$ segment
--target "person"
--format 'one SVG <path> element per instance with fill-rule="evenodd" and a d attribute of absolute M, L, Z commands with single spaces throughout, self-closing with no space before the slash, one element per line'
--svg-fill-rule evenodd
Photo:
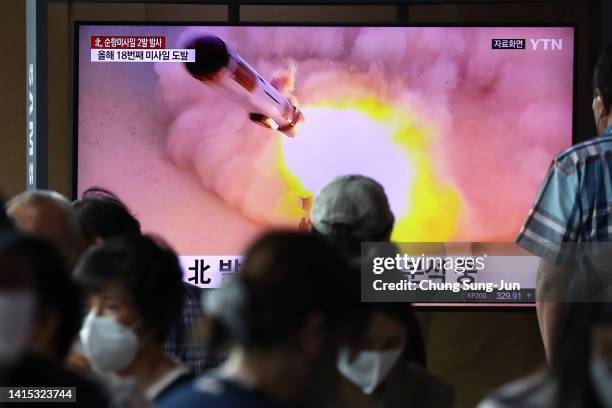
<path fill-rule="evenodd" d="M 345 259 L 328 243 L 320 237 L 294 232 L 271 232 L 262 236 L 248 249 L 242 269 L 234 279 L 207 299 L 205 306 L 207 334 L 210 344 L 232 344 L 228 361 L 218 369 L 204 375 L 169 396 L 159 404 L 160 408 L 219 407 L 309 407 L 320 406 L 335 388 L 337 350 L 347 334 L 353 330 L 354 314 L 359 301 L 359 283 L 350 273 Z"/>
<path fill-rule="evenodd" d="M 155 402 L 166 393 L 192 378 L 189 369 L 178 361 L 170 359 L 163 354 L 163 340 L 174 321 L 178 319 L 183 302 L 184 290 L 182 283 L 182 271 L 175 253 L 170 249 L 146 236 L 113 238 L 89 249 L 82 257 L 75 269 L 74 278 L 87 296 L 88 312 L 80 332 L 80 341 L 84 352 L 95 372 L 106 374 L 113 373 L 122 378 L 131 378 L 150 401 Z"/>
<path fill-rule="evenodd" d="M 0 264 L 0 383 L 4 383 L 6 374 L 4 370 L 19 358 L 26 345 L 29 328 L 33 319 L 35 306 L 32 284 L 33 277 L 28 269 L 15 273 L 8 273 L 9 269 L 4 265 Z M 4 209 L 4 205 L 0 201 L 0 249 L 7 245 L 8 238 L 13 237 L 9 220 Z M 3 252 L 0 251 L 0 262 L 2 259 Z"/>
<path fill-rule="evenodd" d="M 76 217 L 69 201 L 62 195 L 53 191 L 38 190 L 23 192 L 12 198 L 7 204 L 7 213 L 17 229 L 25 233 L 47 240 L 53 244 L 65 258 L 69 266 L 74 265 L 81 250 L 81 245 Z"/>
<path fill-rule="evenodd" d="M 35 330 L 30 341 L 30 349 L 39 355 L 63 363 L 66 358 L 81 322 L 80 294 L 73 284 L 68 270 L 75 262 L 79 252 L 79 234 L 76 215 L 69 201 L 59 193 L 51 191 L 28 191 L 17 195 L 6 204 L 6 213 L 20 232 L 45 240 L 53 245 L 63 257 L 64 266 L 55 268 L 50 267 L 48 273 L 41 276 L 38 282 L 48 290 L 41 290 L 42 295 L 39 300 L 35 318 L 36 319 Z"/>
<path fill-rule="evenodd" d="M 593 80 L 594 97 L 592 104 L 598 137 L 578 144 L 558 154 L 553 160 L 531 209 L 516 238 L 516 242 L 525 249 L 542 258 L 536 280 L 536 309 L 542 338 L 547 356 L 549 356 L 557 326 L 566 304 L 559 300 L 569 300 L 572 280 L 578 277 L 576 273 L 569 275 L 569 271 L 580 265 L 567 258 L 574 248 L 569 243 L 589 243 L 609 240 L 612 223 L 612 190 L 608 175 L 612 169 L 612 44 L 604 49 L 595 66 Z"/>
<path fill-rule="evenodd" d="M 552 341 L 550 369 L 511 383 L 495 391 L 480 403 L 477 408 L 579 408 L 583 407 L 596 408 L 604 408 L 612 405 L 612 394 L 610 386 L 612 382 L 612 360 L 609 352 L 612 346 L 612 302 L 574 302 L 569 305 L 564 317 L 558 324 L 557 336 Z"/>
<path fill-rule="evenodd" d="M 368 177 L 360 175 L 348 175 L 335 178 L 323 188 L 315 198 L 312 210 L 312 228 L 314 233 L 318 233 L 332 240 L 334 244 L 350 257 L 360 256 L 362 242 L 389 242 L 394 224 L 395 218 L 390 208 L 387 196 L 382 185 Z"/>
<path fill-rule="evenodd" d="M 99 242 L 115 237 L 122 236 L 141 236 L 141 226 L 139 221 L 132 215 L 127 207 L 116 195 L 109 191 L 99 187 L 93 187 L 84 191 L 80 199 L 76 200 L 71 204 L 76 213 L 81 237 L 85 240 L 87 247 Z"/>
<path fill-rule="evenodd" d="M 33 269 L 41 274 L 36 278 L 39 294 L 34 318 L 36 323 L 29 342 L 29 350 L 58 363 L 64 362 L 75 334 L 80 326 L 80 294 L 72 282 L 67 266 L 70 241 L 74 242 L 75 233 L 71 227 L 73 220 L 70 206 L 64 200 L 62 196 L 52 192 L 31 192 L 20 194 L 8 203 L 9 212 L 21 231 L 26 231 L 33 235 L 38 235 L 59 250 L 63 247 L 62 259 L 55 259 L 50 250 L 33 241 L 29 244 L 34 252 L 40 252 L 50 260 L 48 266 L 40 259 L 33 259 L 29 261 Z M 59 217 L 55 220 L 45 220 L 41 218 L 53 214 Z"/>
<path fill-rule="evenodd" d="M 107 240 L 114 237 L 127 236 L 137 237 L 141 235 L 141 225 L 137 218 L 132 214 L 127 206 L 113 193 L 100 187 L 93 187 L 84 191 L 80 199 L 74 201 L 72 205 L 76 212 L 81 235 L 87 246 Z M 169 331 L 164 342 L 164 353 L 170 358 L 177 358 L 187 365 L 194 374 L 199 374 L 209 368 L 217 366 L 222 362 L 225 356 L 220 353 L 215 354 L 209 352 L 193 341 L 198 323 L 202 316 L 201 301 L 203 290 L 196 286 L 183 282 L 185 296 L 180 318 Z M 70 359 L 74 366 L 86 369 L 82 354 L 75 352 Z"/>
<path fill-rule="evenodd" d="M 15 236 L 4 229 L 0 234 L 0 383 L 6 384 L 8 374 L 7 369 L 20 359 L 27 347 L 28 338 L 34 318 L 36 303 L 34 284 L 34 277 L 31 271 L 23 264 L 23 260 L 16 257 L 9 252 Z"/>
<path fill-rule="evenodd" d="M 401 359 L 411 334 L 408 329 L 412 321 L 410 308 L 400 303 L 369 303 L 360 309 L 368 322 L 365 329 L 343 348 L 339 355 L 337 366 L 344 379 L 340 383 L 339 398 L 334 402 L 333 407 L 379 407 L 388 408 L 409 406 L 414 407 L 449 408 L 454 406 L 454 390 L 452 386 L 426 371 L 421 366 Z"/>
<path fill-rule="evenodd" d="M 347 256 L 355 269 L 360 269 L 361 247 L 361 242 L 389 242 L 393 228 L 395 219 L 390 207 L 387 196 L 382 185 L 368 177 L 360 175 L 339 176 L 323 187 L 319 194 L 315 198 L 312 210 L 312 233 L 323 236 Z M 420 325 L 413 311 L 407 306 L 407 328 L 410 333 L 405 350 L 404 358 L 423 367 L 427 365 L 425 348 Z"/>
<path fill-rule="evenodd" d="M 104 408 L 109 406 L 109 400 L 103 388 L 94 382 L 64 367 L 62 357 L 66 352 L 75 336 L 80 322 L 80 303 L 78 295 L 62 257 L 49 243 L 30 237 L 24 237 L 12 232 L 0 233 L 0 384 L 11 387 L 33 387 L 72 388 L 70 397 L 77 402 L 69 402 L 72 407 Z M 32 346 L 31 338 L 36 339 L 41 331 L 48 333 L 47 320 L 42 320 L 38 317 L 44 313 L 51 314 L 58 322 L 49 341 L 55 345 L 56 353 L 40 352 L 36 346 L 37 342 Z M 1 406 L 24 406 L 16 400 L 15 403 L 6 403 Z"/>
<path fill-rule="evenodd" d="M 399 303 L 368 303 L 360 308 L 366 322 L 364 329 L 350 345 L 341 352 L 337 366 L 342 375 L 340 399 L 333 404 L 341 407 L 368 406 L 391 407 L 407 405 L 429 407 L 451 407 L 454 402 L 454 388 L 425 370 L 426 356 L 420 326 L 410 305 Z M 312 213 L 312 229 L 315 234 L 324 236 L 352 259 L 355 268 L 360 268 L 361 242 L 389 242 L 394 223 L 394 218 L 383 187 L 373 179 L 358 175 L 337 177 L 324 187 L 315 199 Z M 360 271 L 356 270 L 354 274 L 357 280 Z"/>
<path fill-rule="evenodd" d="M 0 231 L 11 230 L 14 228 L 12 223 L 6 213 L 4 202 L 0 198 Z"/>

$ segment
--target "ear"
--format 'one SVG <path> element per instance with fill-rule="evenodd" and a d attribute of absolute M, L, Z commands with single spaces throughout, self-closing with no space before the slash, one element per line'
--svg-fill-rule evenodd
<path fill-rule="evenodd" d="M 595 90 L 595 96 L 593 106 L 594 111 L 600 116 L 607 116 L 610 112 L 609 113 L 610 108 L 609 101 L 606 100 L 605 96 L 598 86 Z"/>

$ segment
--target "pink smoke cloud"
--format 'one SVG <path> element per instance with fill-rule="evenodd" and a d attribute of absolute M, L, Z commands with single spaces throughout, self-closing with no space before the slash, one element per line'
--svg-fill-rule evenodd
<path fill-rule="evenodd" d="M 572 92 L 572 34 L 570 29 L 382 28 L 187 28 L 178 39 L 179 45 L 192 36 L 208 32 L 220 36 L 268 80 L 276 70 L 286 68 L 289 58 L 296 60 L 298 67 L 295 96 L 304 105 L 326 98 L 368 95 L 380 98 L 416 117 L 418 125 L 431 130 L 434 173 L 459 191 L 463 201 L 464 213 L 457 239 L 475 240 L 510 239 L 519 227 L 551 158 L 571 142 Z M 249 218 L 261 224 L 291 224 L 294 220 L 268 210 L 287 191 L 270 163 L 279 134 L 253 125 L 241 110 L 189 76 L 181 65 L 158 64 L 156 68 L 161 94 L 171 117 L 166 149 L 174 162 L 193 169 L 206 189 L 214 191 Z M 491 38 L 540 38 L 563 38 L 564 52 L 491 50 Z M 322 142 L 321 149 L 337 149 L 333 134 L 344 130 L 330 124 L 328 142 Z M 376 160 L 376 151 L 352 152 L 365 160 Z M 315 152 L 303 159 L 324 168 L 326 163 L 318 163 Z"/>
<path fill-rule="evenodd" d="M 291 194 L 273 162 L 282 136 L 250 123 L 244 111 L 189 76 L 180 64 L 102 64 L 89 62 L 89 35 L 167 35 L 169 45 L 180 44 L 184 37 L 206 29 L 222 37 L 268 80 L 288 68 L 290 58 L 298 61 L 294 96 L 305 110 L 324 99 L 347 99 L 368 96 L 382 100 L 408 117 L 428 134 L 432 169 L 436 177 L 460 193 L 463 209 L 456 240 L 511 240 L 524 217 L 553 155 L 571 142 L 572 60 L 571 29 L 383 28 L 247 28 L 107 27 L 91 26 L 81 36 L 79 59 L 79 191 L 96 184 L 111 189 L 127 202 L 148 231 L 162 234 L 183 254 L 236 254 L 263 228 L 272 225 L 297 225 L 291 212 L 273 211 L 280 198 Z M 379 131 L 380 125 L 360 126 L 357 120 L 344 127 L 328 118 L 327 113 L 307 123 L 317 133 L 312 146 L 306 138 L 282 139 L 285 156 L 312 190 L 350 166 L 356 166 L 381 180 L 392 197 L 401 197 L 414 175 L 409 163 L 402 168 L 388 146 L 376 144 L 368 133 Z M 564 51 L 491 51 L 491 38 L 541 38 L 563 38 Z M 335 160 L 342 154 L 352 155 L 351 160 Z M 299 208 L 299 200 L 285 204 Z M 287 146 L 299 147 L 288 155 Z"/>

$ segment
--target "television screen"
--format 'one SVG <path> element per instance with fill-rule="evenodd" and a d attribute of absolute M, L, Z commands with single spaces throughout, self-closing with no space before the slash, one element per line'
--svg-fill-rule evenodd
<path fill-rule="evenodd" d="M 185 268 L 185 279 L 204 287 L 220 287 L 224 275 L 238 267 L 245 247 L 261 232 L 271 228 L 296 228 L 307 223 L 313 198 L 326 183 L 339 175 L 364 174 L 383 184 L 396 219 L 391 239 L 400 242 L 511 242 L 521 226 L 553 156 L 572 144 L 574 37 L 573 27 L 403 27 L 101 25 L 79 24 L 77 42 L 76 195 L 95 185 L 114 191 L 141 221 L 144 231 L 162 236 L 180 255 Z M 533 288 L 536 275 L 530 275 L 524 285 Z"/>

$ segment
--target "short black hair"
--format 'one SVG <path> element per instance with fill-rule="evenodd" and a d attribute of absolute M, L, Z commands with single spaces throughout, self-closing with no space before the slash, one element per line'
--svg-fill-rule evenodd
<path fill-rule="evenodd" d="M 75 279 L 87 295 L 97 293 L 111 282 L 116 282 L 129 294 L 143 321 L 145 326 L 156 331 L 156 339 L 161 342 L 180 315 L 184 298 L 184 289 L 180 264 L 174 251 L 159 241 L 147 236 L 130 237 L 124 236 L 111 239 L 89 249 L 83 256 L 75 268 Z"/>
<path fill-rule="evenodd" d="M 36 316 L 43 319 L 50 313 L 57 316 L 58 322 L 57 331 L 54 341 L 55 354 L 61 362 L 65 359 L 81 326 L 82 318 L 82 298 L 81 293 L 72 278 L 63 258 L 52 245 L 40 239 L 13 234 L 11 239 L 4 239 L 0 249 L 0 253 L 18 257 L 32 274 L 34 281 L 34 290 L 37 303 Z"/>
<path fill-rule="evenodd" d="M 10 219 L 7 214 L 6 209 L 5 203 L 0 199 L 0 231 L 7 230 L 11 230 L 13 229 L 13 225 Z"/>
<path fill-rule="evenodd" d="M 609 44 L 600 55 L 595 65 L 593 79 L 593 87 L 594 91 L 598 89 L 600 90 L 604 108 L 604 114 L 610 114 L 610 104 L 612 101 L 612 44 Z"/>
<path fill-rule="evenodd" d="M 80 233 L 82 237 L 91 240 L 97 238 L 107 239 L 119 236 L 137 236 L 141 235 L 141 227 L 139 221 L 133 216 L 128 208 L 116 195 L 109 191 L 99 187 L 93 187 L 88 189 L 82 194 L 81 199 L 74 201 L 72 205 L 76 211 L 79 224 Z"/>
<path fill-rule="evenodd" d="M 209 345 L 213 347 L 232 340 L 248 349 L 267 349 L 288 344 L 311 315 L 320 314 L 329 333 L 334 337 L 342 323 L 349 323 L 359 303 L 359 278 L 352 275 L 345 259 L 333 246 L 320 236 L 291 232 L 270 232 L 259 238 L 247 251 L 243 267 L 235 280 L 214 294 L 217 298 L 215 306 L 207 309 L 205 313 L 212 321 Z"/>

